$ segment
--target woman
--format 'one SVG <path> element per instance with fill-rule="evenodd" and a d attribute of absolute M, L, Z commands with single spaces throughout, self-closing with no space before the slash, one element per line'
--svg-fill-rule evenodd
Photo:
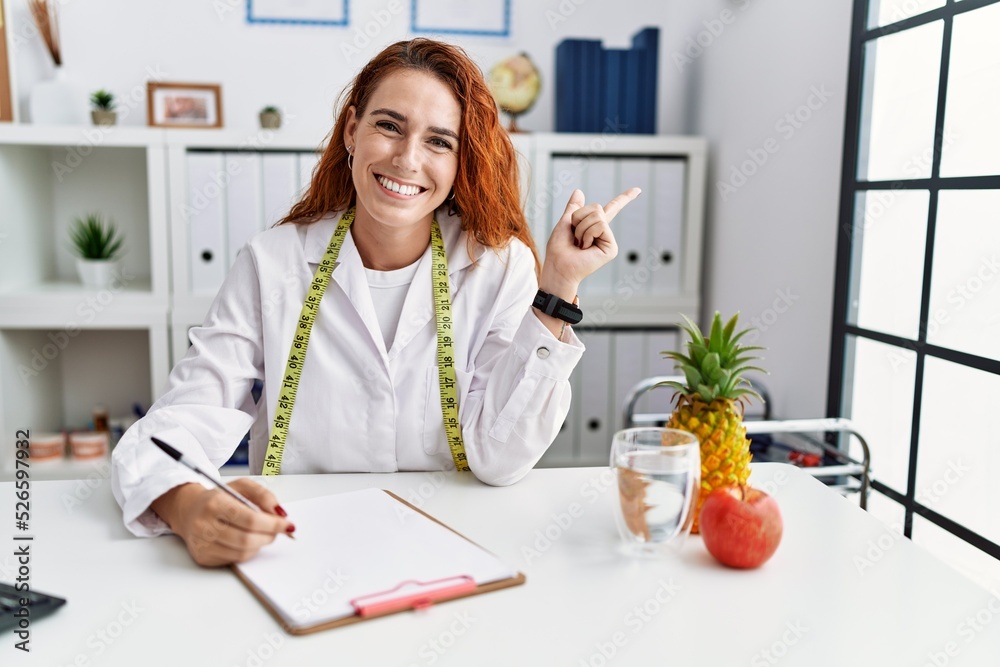
<path fill-rule="evenodd" d="M 606 204 L 585 204 L 582 192 L 575 190 L 549 241 L 541 270 L 519 200 L 516 158 L 480 71 L 461 49 L 422 38 L 387 46 L 353 80 L 308 192 L 280 224 L 252 239 L 238 256 L 202 327 L 191 330 L 192 349 L 172 371 L 166 392 L 120 442 L 114 451 L 113 488 L 129 529 L 138 536 L 177 532 L 198 564 L 217 565 L 245 561 L 281 532 L 295 531 L 273 494 L 248 479 L 230 484 L 264 510 L 256 513 L 218 490 L 204 488 L 187 468 L 171 463 L 149 440 L 157 435 L 206 470 L 218 469 L 250 428 L 250 468 L 254 474 L 467 469 L 487 484 L 506 485 L 523 478 L 552 442 L 570 407 L 569 376 L 584 349 L 566 321 L 574 321 L 572 303 L 581 280 L 616 256 L 617 247 L 608 222 L 640 192 L 635 187 Z M 256 406 L 250 395 L 254 379 L 264 380 L 264 392 Z"/>

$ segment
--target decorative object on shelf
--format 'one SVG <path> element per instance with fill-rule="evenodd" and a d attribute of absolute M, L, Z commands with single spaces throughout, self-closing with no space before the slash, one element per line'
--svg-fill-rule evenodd
<path fill-rule="evenodd" d="M 298 0 L 292 3 L 285 0 L 247 0 L 247 22 L 253 24 L 283 24 L 325 26 L 347 26 L 349 17 L 348 0 L 333 1 L 329 0 Z"/>
<path fill-rule="evenodd" d="M 29 0 L 28 2 L 36 27 L 43 40 L 55 66 L 55 75 L 53 79 L 39 82 L 34 85 L 29 96 L 29 107 L 31 122 L 37 124 L 78 125 L 83 123 L 82 102 L 76 87 L 71 84 L 62 67 L 62 63 L 57 13 L 55 5 L 47 0 Z"/>
<path fill-rule="evenodd" d="M 633 36 L 631 49 L 605 49 L 600 40 L 566 39 L 559 43 L 556 49 L 555 122 L 557 132 L 601 132 L 611 129 L 617 132 L 636 134 L 656 134 L 659 28 L 647 27 Z"/>
<path fill-rule="evenodd" d="M 6 32 L 3 2 L 0 0 L 0 122 L 10 122 L 14 121 L 13 97 L 11 87 L 11 69 L 6 39 Z"/>
<path fill-rule="evenodd" d="M 411 33 L 454 34 L 493 37 L 509 37 L 511 22 L 511 0 L 479 0 L 473 4 L 466 0 L 412 0 L 411 21 Z"/>
<path fill-rule="evenodd" d="M 78 256 L 77 267 L 82 283 L 88 287 L 103 289 L 110 287 L 119 267 L 119 259 L 123 243 L 123 238 L 113 223 L 104 221 L 100 214 L 93 213 L 76 218 L 70 232 L 72 243 Z"/>
<path fill-rule="evenodd" d="M 501 110 L 511 115 L 508 130 L 512 133 L 521 132 L 516 123 L 516 117 L 530 109 L 538 99 L 541 87 L 541 79 L 537 69 L 527 54 L 523 53 L 508 58 L 498 63 L 490 70 L 488 80 L 489 87 Z"/>
<path fill-rule="evenodd" d="M 745 485 L 750 474 L 751 453 L 743 419 L 744 404 L 748 395 L 764 401 L 744 376 L 749 371 L 767 372 L 748 363 L 759 358 L 747 353 L 764 348 L 739 344 L 740 339 L 754 329 L 737 329 L 738 313 L 723 325 L 721 315 L 716 311 L 707 338 L 702 334 L 697 325 L 685 316 L 686 325 L 681 327 L 689 336 L 686 356 L 680 352 L 666 351 L 661 355 L 674 361 L 685 377 L 686 383 L 671 381 L 662 383 L 677 390 L 677 404 L 667 422 L 666 427 L 688 431 L 697 436 L 701 444 L 702 478 L 693 533 L 699 533 L 697 514 L 711 491 L 731 486 Z"/>
<path fill-rule="evenodd" d="M 280 111 L 277 107 L 269 105 L 263 108 L 259 114 L 259 120 L 261 128 L 266 129 L 276 129 L 280 128 L 282 120 L 282 116 Z"/>
<path fill-rule="evenodd" d="M 69 434 L 69 443 L 72 460 L 91 460 L 107 456 L 110 448 L 110 437 L 109 432 L 80 431 Z"/>
<path fill-rule="evenodd" d="M 175 83 L 148 81 L 147 86 L 147 113 L 149 126 L 185 128 L 219 128 L 223 127 L 222 116 L 221 85 L 217 84 Z"/>
<path fill-rule="evenodd" d="M 90 97 L 90 102 L 93 108 L 91 112 L 92 121 L 94 125 L 103 125 L 108 126 L 116 124 L 117 116 L 115 109 L 115 98 L 112 93 L 104 89 L 100 89 L 92 93 Z"/>
<path fill-rule="evenodd" d="M 64 433 L 36 433 L 33 431 L 29 438 L 29 456 L 31 464 L 52 460 L 60 460 L 64 458 L 66 447 L 66 437 Z"/>

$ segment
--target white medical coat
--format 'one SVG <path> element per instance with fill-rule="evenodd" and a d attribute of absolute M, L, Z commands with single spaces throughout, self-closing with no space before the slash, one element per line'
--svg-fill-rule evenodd
<path fill-rule="evenodd" d="M 138 536 L 170 532 L 148 505 L 172 487 L 200 479 L 188 469 L 172 461 L 149 441 L 154 434 L 181 451 L 204 470 L 213 472 L 226 461 L 250 429 L 250 473 L 260 475 L 281 380 L 304 298 L 341 215 L 334 213 L 310 225 L 285 224 L 257 235 L 239 253 L 202 326 L 191 330 L 189 353 L 173 368 L 164 394 L 123 437 L 113 452 L 112 487 L 128 528 Z M 347 235 L 314 324 L 281 466 L 282 473 L 423 471 L 455 469 L 443 425 L 437 369 L 436 329 L 432 296 L 430 247 L 425 251 L 406 297 L 392 348 L 385 350 L 363 265 L 351 235 Z M 514 239 L 508 249 L 497 252 L 475 245 L 477 265 L 473 267 L 459 219 L 440 209 L 437 216 L 445 243 L 451 292 L 460 421 L 469 464 L 476 477 L 491 485 L 510 485 L 525 476 L 553 441 L 566 417 L 572 399 L 568 378 L 585 348 L 569 329 L 562 343 L 537 319 L 530 306 L 537 288 L 533 256 L 523 243 Z M 250 396 L 253 380 L 261 379 L 265 388 L 257 405 Z"/>

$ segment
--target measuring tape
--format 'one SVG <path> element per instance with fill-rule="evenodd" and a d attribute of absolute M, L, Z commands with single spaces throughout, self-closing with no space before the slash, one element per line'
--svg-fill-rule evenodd
<path fill-rule="evenodd" d="M 328 286 L 341 246 L 355 217 L 355 208 L 350 208 L 340 219 L 307 293 L 287 360 L 263 467 L 262 474 L 268 476 L 279 474 L 294 405 L 313 325 L 316 318 L 320 302 Z M 437 354 L 442 413 L 449 446 L 457 470 L 470 471 L 468 464 L 458 418 L 458 406 L 454 360 L 450 291 L 443 239 L 438 223 L 434 218 L 431 229 L 432 261 L 432 289 L 434 296 L 437 337 Z"/>

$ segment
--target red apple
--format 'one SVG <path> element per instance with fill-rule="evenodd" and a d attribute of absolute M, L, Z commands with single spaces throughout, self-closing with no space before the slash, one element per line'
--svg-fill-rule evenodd
<path fill-rule="evenodd" d="M 770 496 L 762 491 L 746 486 L 734 486 L 714 490 L 706 497 L 699 515 L 700 532 L 707 550 L 720 562 L 733 568 L 756 568 L 763 564 L 774 554 L 782 538 L 783 522 L 777 502 Z"/>

